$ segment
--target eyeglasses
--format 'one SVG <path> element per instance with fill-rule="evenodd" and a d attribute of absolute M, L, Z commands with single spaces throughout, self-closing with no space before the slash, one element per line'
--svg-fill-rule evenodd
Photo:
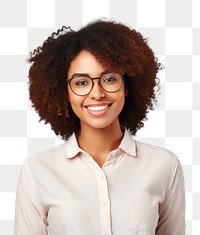
<path fill-rule="evenodd" d="M 118 73 L 106 71 L 101 74 L 101 77 L 98 77 L 92 78 L 87 74 L 79 73 L 75 74 L 70 78 L 69 78 L 66 80 L 69 84 L 72 91 L 74 93 L 79 96 L 84 96 L 89 94 L 93 88 L 94 84 L 94 80 L 99 80 L 99 84 L 104 91 L 111 93 L 117 92 L 121 87 L 123 83 L 123 75 Z"/>

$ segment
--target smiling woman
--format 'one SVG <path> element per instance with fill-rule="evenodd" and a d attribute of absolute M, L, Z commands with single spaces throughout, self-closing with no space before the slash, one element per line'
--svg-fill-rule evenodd
<path fill-rule="evenodd" d="M 167 150 L 136 141 L 132 136 L 141 128 L 149 110 L 154 108 L 159 81 L 156 77 L 157 73 L 161 67 L 147 43 L 140 33 L 120 23 L 99 20 L 88 25 L 75 32 L 69 28 L 63 27 L 46 40 L 42 46 L 37 48 L 30 56 L 29 61 L 31 65 L 29 73 L 30 83 L 30 98 L 41 119 L 50 124 L 55 133 L 63 138 L 65 143 L 57 147 L 30 157 L 25 162 L 20 177 L 17 191 L 15 233 L 17 235 L 112 235 L 184 235 L 185 227 L 184 215 L 185 211 L 184 181 L 181 166 L 176 156 Z"/>
<path fill-rule="evenodd" d="M 125 95 L 123 79 L 121 75 L 117 73 L 108 72 L 96 59 L 90 52 L 84 50 L 79 53 L 71 63 L 70 67 L 68 71 L 68 77 L 72 77 L 71 82 L 69 87 L 68 85 L 68 101 L 69 101 L 73 111 L 80 120 L 80 127 L 81 131 L 78 137 L 80 143 L 82 142 L 81 139 L 85 139 L 84 134 L 90 130 L 94 133 L 94 127 L 98 131 L 109 132 L 115 129 L 115 133 L 112 134 L 112 136 L 116 135 L 116 138 L 122 136 L 122 132 L 120 126 L 119 119 L 119 115 L 124 105 Z M 79 76 L 76 74 L 88 74 L 85 79 L 83 75 Z M 94 77 L 92 81 L 91 78 L 88 79 L 89 76 Z M 77 79 L 80 79 L 79 83 L 77 83 Z"/>

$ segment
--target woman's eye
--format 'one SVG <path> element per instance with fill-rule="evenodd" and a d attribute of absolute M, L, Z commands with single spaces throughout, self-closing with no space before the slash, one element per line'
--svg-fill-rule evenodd
<path fill-rule="evenodd" d="M 75 84 L 77 86 L 85 86 L 89 84 L 88 81 L 84 80 L 78 80 L 80 81 L 76 81 Z"/>
<path fill-rule="evenodd" d="M 115 82 L 117 79 L 114 77 L 108 77 L 104 79 L 103 80 L 104 83 L 108 83 Z"/>

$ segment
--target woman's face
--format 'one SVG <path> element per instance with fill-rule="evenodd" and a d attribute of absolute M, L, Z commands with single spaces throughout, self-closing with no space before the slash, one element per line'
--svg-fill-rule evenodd
<path fill-rule="evenodd" d="M 114 127 L 119 126 L 119 119 L 118 117 L 124 105 L 125 99 L 124 84 L 123 82 L 121 86 L 117 92 L 111 93 L 104 91 L 99 84 L 99 79 L 94 80 L 94 85 L 92 89 L 89 94 L 82 96 L 77 95 L 73 92 L 68 83 L 68 99 L 74 112 L 80 120 L 81 129 L 84 127 L 101 128 Z M 91 78 L 100 77 L 102 73 L 106 71 L 106 70 L 95 58 L 90 52 L 84 50 L 79 53 L 71 63 L 68 73 L 68 78 L 70 78 L 75 74 L 88 74 Z"/>

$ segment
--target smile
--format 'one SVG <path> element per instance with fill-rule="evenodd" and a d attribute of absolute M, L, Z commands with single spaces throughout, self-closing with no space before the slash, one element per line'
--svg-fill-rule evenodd
<path fill-rule="evenodd" d="M 109 105 L 105 105 L 101 106 L 88 106 L 87 109 L 94 111 L 100 111 L 105 109 L 109 107 Z"/>

